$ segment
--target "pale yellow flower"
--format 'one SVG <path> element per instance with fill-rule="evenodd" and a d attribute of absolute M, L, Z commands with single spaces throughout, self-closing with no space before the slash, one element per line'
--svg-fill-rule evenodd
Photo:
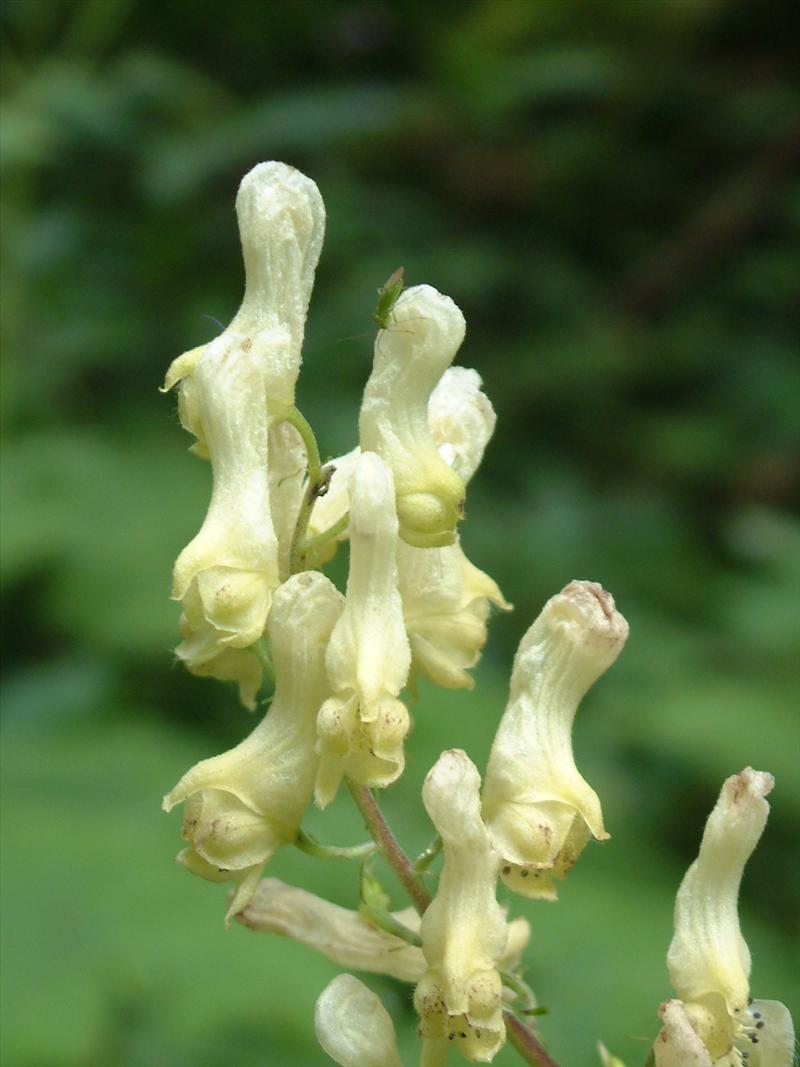
<path fill-rule="evenodd" d="M 432 681 L 447 688 L 473 688 L 475 680 L 466 672 L 476 664 L 487 637 L 487 620 L 493 605 L 504 610 L 511 610 L 496 583 L 467 559 L 457 540 L 453 545 L 437 549 L 418 549 L 402 543 L 398 545 L 397 564 L 405 621 L 412 654 L 412 669 Z"/>
<path fill-rule="evenodd" d="M 268 714 L 249 736 L 232 750 L 201 762 L 188 771 L 163 801 L 166 812 L 181 802 L 185 804 L 183 834 L 189 845 L 177 858 L 194 873 L 213 881 L 235 881 L 238 887 L 228 912 L 228 918 L 244 908 L 257 887 L 264 865 L 279 846 L 294 841 L 312 794 L 318 759 L 315 750 L 317 712 L 329 692 L 324 660 L 327 641 L 341 612 L 343 599 L 329 580 L 317 572 L 304 572 L 289 579 L 275 594 L 268 629 L 276 675 L 276 692 Z"/>
<path fill-rule="evenodd" d="M 208 513 L 199 532 L 175 563 L 172 596 L 183 602 L 182 641 L 176 653 L 195 672 L 231 678 L 231 660 L 219 658 L 230 649 L 244 649 L 259 638 L 264 628 L 273 591 L 281 578 L 281 546 L 278 535 L 288 523 L 276 523 L 271 500 L 270 458 L 285 442 L 269 431 L 293 404 L 295 384 L 299 372 L 305 318 L 324 231 L 324 207 L 314 182 L 283 163 L 262 163 L 242 180 L 236 202 L 246 273 L 245 295 L 237 314 L 222 335 L 176 359 L 167 374 L 165 389 L 178 385 L 181 423 L 198 439 L 192 450 L 212 461 L 213 487 Z M 249 693 L 253 660 L 247 660 L 241 685 Z"/>
<path fill-rule="evenodd" d="M 389 975 L 401 981 L 416 984 L 428 968 L 421 949 L 374 925 L 358 912 L 337 905 L 304 890 L 273 878 L 268 878 L 261 881 L 253 897 L 236 919 L 254 931 L 277 934 L 299 942 L 321 953 L 345 969 Z M 515 969 L 530 938 L 530 926 L 526 919 L 517 917 L 508 924 L 508 941 L 498 966 L 506 971 Z M 420 917 L 413 907 L 392 913 L 395 919 L 416 934 L 420 929 Z"/>
<path fill-rule="evenodd" d="M 606 840 L 599 798 L 576 769 L 570 735 L 577 706 L 588 689 L 617 658 L 628 636 L 627 622 L 615 608 L 612 596 L 595 583 L 575 580 L 549 600 L 520 643 L 512 671 L 509 702 L 494 739 L 483 793 L 483 813 L 490 833 L 503 858 L 501 874 L 508 887 L 525 896 L 556 899 L 555 878 L 563 878 L 591 837 Z"/>
<path fill-rule="evenodd" d="M 342 1067 L 402 1067 L 397 1047 L 394 1024 L 377 996 L 362 983 L 349 974 L 340 974 L 328 985 L 317 1001 L 315 1015 L 315 1028 L 318 1041 L 327 1054 Z"/>
<path fill-rule="evenodd" d="M 475 683 L 467 671 L 476 664 L 487 637 L 486 624 L 492 605 L 506 611 L 510 609 L 495 581 L 469 562 L 458 540 L 443 548 L 415 548 L 401 541 L 397 554 L 398 576 L 406 625 L 412 653 L 412 670 L 447 688 L 472 688 Z M 445 462 L 467 483 L 478 467 L 497 420 L 490 401 L 482 391 L 480 376 L 472 369 L 449 367 L 428 399 L 428 425 L 432 439 Z M 334 469 L 328 493 L 315 504 L 308 531 L 311 536 L 319 535 L 344 519 L 349 508 L 349 481 L 361 450 L 357 448 L 330 462 Z M 323 563 L 335 552 L 336 542 L 348 538 L 346 525 L 313 562 Z"/>
<path fill-rule="evenodd" d="M 496 415 L 490 400 L 482 390 L 482 380 L 476 369 L 454 366 L 447 369 L 431 394 L 428 405 L 428 424 L 433 438 L 443 459 L 461 478 L 465 484 L 469 482 L 479 466 L 496 424 Z"/>
<path fill-rule="evenodd" d="M 427 420 L 431 437 L 445 463 L 454 469 L 464 482 L 468 482 L 479 465 L 496 423 L 496 416 L 490 401 L 482 391 L 482 380 L 476 370 L 456 366 L 447 368 L 428 399 Z M 357 447 L 329 462 L 334 471 L 326 495 L 316 500 L 309 523 L 309 536 L 318 535 L 330 529 L 346 516 L 349 506 L 349 483 L 360 449 Z M 338 541 L 347 539 L 346 526 L 337 536 Z"/>
<path fill-rule="evenodd" d="M 333 632 L 325 659 L 333 693 L 320 710 L 318 725 L 320 764 L 315 793 L 318 805 L 323 808 L 333 799 L 344 774 L 365 786 L 386 786 L 401 775 L 404 765 L 403 742 L 409 727 L 408 711 L 398 697 L 409 673 L 410 655 L 397 583 L 396 554 L 398 522 L 394 506 L 394 487 L 390 469 L 375 453 L 363 452 L 355 464 L 350 491 L 350 560 L 345 609 Z"/>
<path fill-rule="evenodd" d="M 770 774 L 748 768 L 727 779 L 706 825 L 698 856 L 685 875 L 676 898 L 674 936 L 666 957 L 671 983 L 679 999 L 667 1002 L 660 1010 L 664 1026 L 654 1045 L 657 1067 L 791 1067 L 794 1055 L 794 1029 L 788 1008 L 776 1001 L 750 1000 L 749 980 L 751 957 L 739 926 L 737 899 L 744 868 L 765 827 L 769 809 L 766 799 L 775 782 Z"/>
<path fill-rule="evenodd" d="M 453 301 L 426 285 L 409 288 L 394 306 L 390 328 L 379 331 L 376 341 L 373 369 L 364 391 L 359 424 L 361 449 L 374 451 L 388 463 L 394 477 L 401 537 L 408 543 L 422 547 L 437 547 L 454 542 L 456 526 L 463 514 L 464 480 L 442 457 L 428 425 L 428 407 L 431 394 L 452 361 L 465 335 L 464 317 Z"/>
<path fill-rule="evenodd" d="M 494 897 L 499 858 L 480 815 L 480 775 L 468 756 L 461 749 L 444 752 L 426 778 L 422 793 L 424 805 L 443 842 L 444 862 L 435 897 L 423 916 L 421 927 L 423 950 L 429 968 L 415 990 L 415 1004 L 421 1021 L 420 1032 L 425 1042 L 435 1047 L 452 1042 L 469 1062 L 490 1062 L 506 1040 L 501 1004 L 502 982 L 496 966 L 506 950 L 508 930 L 504 912 Z"/>
<path fill-rule="evenodd" d="M 492 605 L 503 610 L 511 609 L 494 580 L 469 562 L 457 538 L 455 543 L 441 548 L 417 548 L 401 543 L 398 547 L 398 571 L 405 618 L 412 654 L 412 670 L 447 688 L 472 688 L 475 682 L 467 672 L 477 663 L 487 637 L 486 624 Z M 475 370 L 452 366 L 447 370 L 431 396 L 428 408 L 429 427 L 442 457 L 459 475 L 466 486 L 477 469 L 494 429 L 496 418 L 491 402 L 482 391 L 480 377 Z"/>

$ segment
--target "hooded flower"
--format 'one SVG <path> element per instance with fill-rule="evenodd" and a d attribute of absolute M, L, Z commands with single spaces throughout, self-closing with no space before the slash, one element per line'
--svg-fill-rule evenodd
<path fill-rule="evenodd" d="M 359 423 L 361 449 L 374 451 L 388 463 L 394 477 L 401 539 L 420 548 L 452 544 L 455 538 L 455 528 L 463 513 L 464 479 L 441 457 L 428 425 L 428 407 L 431 394 L 452 361 L 465 335 L 464 317 L 453 301 L 426 285 L 409 288 L 393 306 L 391 327 L 378 332 L 372 373 L 365 388 Z"/>
<path fill-rule="evenodd" d="M 482 391 L 482 381 L 476 370 L 456 366 L 447 368 L 429 398 L 427 408 L 428 429 L 441 458 L 467 483 L 476 471 L 495 426 L 496 416 L 490 401 Z M 356 448 L 330 461 L 334 471 L 326 495 L 316 500 L 309 524 L 309 535 L 317 535 L 329 529 L 345 517 L 349 507 L 349 483 L 360 448 Z M 347 538 L 346 527 L 338 536 L 339 541 Z"/>
<path fill-rule="evenodd" d="M 402 543 L 398 546 L 398 571 L 406 625 L 412 652 L 412 670 L 447 688 L 472 688 L 475 683 L 467 671 L 476 664 L 487 637 L 486 624 L 492 605 L 505 610 L 511 610 L 496 583 L 467 559 L 457 538 L 456 543 L 440 548 L 418 548 Z M 481 379 L 475 370 L 459 367 L 450 367 L 431 395 L 428 412 L 430 430 L 442 456 L 467 484 L 477 469 L 495 426 L 496 418 L 492 405 L 481 389 Z"/>
<path fill-rule="evenodd" d="M 394 507 L 394 486 L 390 469 L 375 453 L 365 452 L 356 461 L 350 488 L 350 562 L 345 609 L 332 634 L 325 661 L 333 693 L 320 710 L 318 727 L 320 762 L 315 801 L 323 808 L 333 799 L 344 774 L 365 786 L 386 786 L 401 775 L 404 765 L 403 742 L 409 726 L 408 712 L 398 697 L 409 672 L 410 654 L 397 584 L 396 555 L 398 522 Z"/>
<path fill-rule="evenodd" d="M 328 985 L 317 1001 L 315 1015 L 315 1027 L 317 1039 L 324 1050 L 340 1067 L 401 1067 L 393 1022 L 377 996 L 362 983 L 349 974 L 340 974 Z"/>
<path fill-rule="evenodd" d="M 164 799 L 163 808 L 168 811 L 181 802 L 185 803 L 183 835 L 190 845 L 177 858 L 194 873 L 213 881 L 235 881 L 238 887 L 228 912 L 229 919 L 245 906 L 255 890 L 264 865 L 279 846 L 294 840 L 312 793 L 318 760 L 314 750 L 316 714 L 329 691 L 324 661 L 326 644 L 342 609 L 342 598 L 330 581 L 318 572 L 306 572 L 293 576 L 276 591 L 268 628 L 276 674 L 276 691 L 269 713 L 249 736 L 232 750 L 196 764 Z"/>
<path fill-rule="evenodd" d="M 323 954 L 343 968 L 387 975 L 404 982 L 417 983 L 427 968 L 422 949 L 374 925 L 359 912 L 341 907 L 302 889 L 268 877 L 261 881 L 252 899 L 236 919 L 254 931 L 274 933 L 298 941 Z M 523 918 L 517 918 L 508 924 L 508 942 L 499 966 L 511 971 L 517 967 L 530 935 L 529 923 Z M 413 907 L 392 914 L 395 919 L 415 933 L 420 930 L 420 917 Z"/>
<path fill-rule="evenodd" d="M 678 998 L 663 1004 L 660 1012 L 664 1026 L 655 1043 L 656 1067 L 791 1067 L 794 1055 L 794 1032 L 790 1012 L 780 1002 L 751 1000 L 749 993 L 750 953 L 740 931 L 737 906 L 738 892 L 745 865 L 763 832 L 769 809 L 766 799 L 775 782 L 770 774 L 748 768 L 727 779 L 705 828 L 698 856 L 685 875 L 676 898 L 674 936 L 666 958 L 671 982 Z"/>
<path fill-rule="evenodd" d="M 167 375 L 164 389 L 179 385 L 179 413 L 183 424 L 197 439 L 192 451 L 211 460 L 214 484 L 208 512 L 199 533 L 181 553 L 174 568 L 172 597 L 183 602 L 182 636 L 177 653 L 192 671 L 228 678 L 235 674 L 247 692 L 253 687 L 248 679 L 256 669 L 253 659 L 220 658 L 230 649 L 244 649 L 261 637 L 273 592 L 280 578 L 280 548 L 271 507 L 269 456 L 282 441 L 270 436 L 270 426 L 292 406 L 299 367 L 305 319 L 324 230 L 324 208 L 315 184 L 291 167 L 275 162 L 256 165 L 242 180 L 236 202 L 246 275 L 245 297 L 233 321 L 218 338 L 175 359 Z"/>
<path fill-rule="evenodd" d="M 465 484 L 469 482 L 479 466 L 496 424 L 496 415 L 490 400 L 482 390 L 482 379 L 475 369 L 456 366 L 447 369 L 431 394 L 428 406 L 428 422 L 431 434 L 442 458 L 461 478 Z"/>
<path fill-rule="evenodd" d="M 463 750 L 444 751 L 426 779 L 422 791 L 423 803 L 443 842 L 444 862 L 435 898 L 424 914 L 421 926 L 423 949 L 428 968 L 415 992 L 414 1002 L 421 1020 L 420 1031 L 424 1041 L 435 1046 L 454 1042 L 469 1062 L 490 1062 L 506 1040 L 501 1004 L 502 984 L 497 965 L 506 948 L 508 929 L 503 911 L 494 895 L 500 857 L 493 846 L 480 815 L 480 775 Z"/>
<path fill-rule="evenodd" d="M 400 542 L 397 555 L 398 571 L 404 614 L 412 655 L 413 671 L 446 688 L 473 688 L 474 681 L 467 671 L 476 664 L 487 637 L 487 621 L 492 605 L 505 610 L 511 610 L 496 583 L 467 559 L 457 540 L 453 545 L 438 549 L 417 549 Z"/>
<path fill-rule="evenodd" d="M 511 610 L 495 581 L 468 561 L 458 541 L 443 548 L 416 548 L 400 541 L 397 556 L 399 585 L 412 657 L 412 670 L 447 688 L 472 688 L 474 683 L 467 671 L 477 663 L 488 634 L 486 624 L 492 605 L 503 610 Z M 428 405 L 428 428 L 441 456 L 467 484 L 479 465 L 496 423 L 495 411 L 481 388 L 481 378 L 475 370 L 459 367 L 448 367 L 431 395 Z M 349 507 L 349 481 L 361 450 L 357 448 L 330 462 L 335 469 L 328 493 L 315 504 L 309 528 L 311 536 L 319 535 L 345 518 Z M 319 565 L 331 557 L 337 542 L 326 542 L 323 553 L 313 561 Z M 346 525 L 338 534 L 337 541 L 348 537 Z"/>
<path fill-rule="evenodd" d="M 575 580 L 549 600 L 520 643 L 512 671 L 509 702 L 494 739 L 483 793 L 483 814 L 492 837 L 503 857 L 502 876 L 508 887 L 525 896 L 556 899 L 554 877 L 563 878 L 591 836 L 601 841 L 606 838 L 599 798 L 575 768 L 570 732 L 578 705 L 587 690 L 617 658 L 627 638 L 628 625 L 615 608 L 612 596 L 595 583 Z"/>

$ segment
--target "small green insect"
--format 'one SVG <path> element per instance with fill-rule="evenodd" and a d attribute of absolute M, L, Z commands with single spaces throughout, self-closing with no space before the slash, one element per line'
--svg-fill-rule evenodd
<path fill-rule="evenodd" d="M 379 329 L 388 329 L 391 313 L 404 287 L 404 266 L 395 270 L 378 292 L 379 297 L 377 305 L 372 317 Z"/>

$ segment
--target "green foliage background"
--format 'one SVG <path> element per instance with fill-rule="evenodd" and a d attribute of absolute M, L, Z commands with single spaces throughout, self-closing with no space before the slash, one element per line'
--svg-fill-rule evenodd
<path fill-rule="evenodd" d="M 223 892 L 172 866 L 180 819 L 159 813 L 160 796 L 193 761 L 238 741 L 252 724 L 230 690 L 173 669 L 177 609 L 168 599 L 171 562 L 199 526 L 208 494 L 208 467 L 190 456 L 170 399 L 155 391 L 172 357 L 210 337 L 235 311 L 243 283 L 232 206 L 239 177 L 259 159 L 283 158 L 315 178 L 328 206 L 328 232 L 309 321 L 299 400 L 330 455 L 353 445 L 360 390 L 370 367 L 369 318 L 378 285 L 402 262 L 412 283 L 427 281 L 456 298 L 469 323 L 460 361 L 479 368 L 499 415 L 498 432 L 471 492 L 464 541 L 471 558 L 498 579 L 517 611 L 495 621 L 474 694 L 421 692 L 406 778 L 385 795 L 385 807 L 410 849 L 431 833 L 415 796 L 439 750 L 461 744 L 482 766 L 502 707 L 513 648 L 544 600 L 573 577 L 594 578 L 612 590 L 633 631 L 621 660 L 586 700 L 575 729 L 579 763 L 602 797 L 612 841 L 588 848 L 556 905 L 513 905 L 531 918 L 530 981 L 551 1011 L 541 1029 L 563 1067 L 591 1067 L 598 1036 L 631 1065 L 642 1063 L 668 986 L 664 965 L 674 893 L 723 778 L 749 764 L 776 773 L 773 816 L 743 885 L 742 922 L 754 955 L 753 994 L 800 1003 L 796 981 L 800 529 L 790 506 L 798 491 L 798 82 L 791 4 L 735 0 L 563 0 L 179 2 L 7 0 L 3 8 L 4 376 L 3 570 L 4 602 L 3 1063 L 11 1067 L 322 1065 L 311 1027 L 314 999 L 337 969 L 297 945 L 222 927 Z M 283 850 L 270 871 L 353 904 L 357 872 Z M 360 825 L 342 797 L 328 818 L 308 822 L 327 841 L 358 841 Z M 405 989 L 372 980 L 394 1014 L 411 1064 L 414 1023 Z"/>

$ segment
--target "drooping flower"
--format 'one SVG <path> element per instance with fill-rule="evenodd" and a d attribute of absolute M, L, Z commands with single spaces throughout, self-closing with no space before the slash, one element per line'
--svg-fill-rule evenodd
<path fill-rule="evenodd" d="M 763 833 L 769 810 L 766 798 L 775 784 L 772 775 L 747 768 L 727 779 L 706 824 L 698 856 L 685 875 L 676 898 L 674 936 L 666 958 L 670 979 L 678 998 L 662 1005 L 660 1012 L 664 1025 L 654 1045 L 656 1067 L 791 1067 L 794 1055 L 794 1029 L 788 1008 L 776 1001 L 751 1000 L 749 982 L 751 956 L 739 926 L 737 900 L 744 867 Z"/>
<path fill-rule="evenodd" d="M 320 764 L 315 793 L 317 804 L 323 808 L 333 799 L 344 774 L 363 786 L 386 786 L 401 775 L 404 765 L 403 742 L 409 727 L 408 711 L 398 697 L 409 673 L 410 657 L 397 582 L 396 553 L 398 522 L 394 505 L 394 486 L 390 469 L 375 453 L 363 452 L 356 462 L 350 489 L 350 560 L 345 609 L 333 632 L 325 658 L 333 694 L 323 705 L 318 720 Z"/>
<path fill-rule="evenodd" d="M 228 912 L 228 918 L 244 908 L 255 890 L 265 864 L 279 846 L 294 841 L 312 794 L 318 760 L 315 750 L 317 712 L 330 691 L 325 668 L 325 647 L 342 609 L 343 599 L 329 580 L 318 572 L 303 572 L 292 577 L 275 592 L 268 629 L 276 675 L 276 690 L 269 713 L 248 737 L 229 752 L 204 760 L 188 771 L 163 801 L 166 812 L 181 802 L 185 803 L 183 837 L 190 843 L 177 858 L 194 873 L 213 881 L 235 881 L 237 889 Z"/>
<path fill-rule="evenodd" d="M 177 358 L 166 375 L 165 390 L 179 385 L 179 413 L 183 424 L 197 439 L 192 451 L 211 460 L 214 484 L 208 512 L 199 533 L 181 553 L 174 567 L 172 596 L 183 603 L 182 637 L 177 653 L 191 671 L 240 680 L 245 693 L 252 690 L 250 678 L 258 663 L 252 658 L 221 658 L 230 649 L 244 650 L 262 635 L 274 590 L 280 579 L 280 546 L 271 507 L 270 452 L 282 444 L 269 430 L 292 406 L 300 362 L 305 319 L 324 231 L 325 211 L 316 184 L 289 166 L 273 162 L 256 165 L 241 181 L 236 203 L 247 281 L 243 301 L 231 324 L 216 339 Z"/>
<path fill-rule="evenodd" d="M 272 878 L 262 879 L 249 904 L 237 915 L 237 920 L 254 931 L 273 933 L 298 941 L 319 952 L 344 968 L 388 975 L 404 982 L 417 983 L 427 968 L 422 949 L 372 924 L 360 912 L 341 907 L 302 889 Z M 498 966 L 508 971 L 516 968 L 530 936 L 530 926 L 526 919 L 517 917 L 508 924 L 508 941 Z M 395 919 L 416 934 L 420 928 L 420 917 L 413 907 L 392 913 Z"/>
<path fill-rule="evenodd" d="M 399 543 L 397 556 L 399 580 L 406 626 L 412 654 L 412 670 L 446 688 L 474 688 L 474 679 L 466 672 L 476 664 L 487 638 L 487 621 L 492 605 L 505 610 L 511 610 L 496 583 L 467 559 L 457 540 L 453 545 L 437 549 L 420 549 Z"/>
<path fill-rule="evenodd" d="M 361 982 L 349 974 L 341 974 L 331 981 L 317 1000 L 315 1015 L 315 1027 L 317 1039 L 324 1050 L 340 1067 L 403 1067 L 398 1052 L 394 1024 L 378 997 Z"/>
<path fill-rule="evenodd" d="M 393 307 L 391 327 L 378 331 L 372 373 L 365 387 L 359 423 L 361 449 L 377 452 L 388 464 L 394 477 L 401 539 L 419 547 L 435 547 L 454 543 L 456 525 L 463 515 L 464 480 L 441 456 L 428 424 L 429 397 L 454 358 L 466 332 L 463 316 L 453 301 L 426 284 L 408 289 Z"/>
<path fill-rule="evenodd" d="M 578 704 L 588 689 L 617 658 L 628 636 L 627 622 L 615 608 L 612 596 L 595 583 L 575 580 L 549 600 L 520 643 L 512 671 L 509 702 L 494 739 L 483 793 L 483 814 L 492 838 L 503 857 L 501 876 L 508 887 L 525 896 L 556 899 L 555 878 L 563 878 L 592 835 L 597 840 L 607 839 L 599 798 L 576 769 L 570 733 Z"/>
<path fill-rule="evenodd" d="M 496 966 L 505 951 L 508 933 L 504 912 L 496 900 L 495 889 L 499 860 L 480 815 L 480 775 L 468 756 L 461 750 L 444 751 L 426 778 L 422 793 L 424 805 L 443 842 L 444 861 L 435 898 L 426 911 L 421 924 L 423 950 L 428 967 L 415 992 L 414 1002 L 421 1020 L 420 1032 L 424 1041 L 434 1047 L 453 1042 L 469 1062 L 490 1062 L 506 1040 L 501 1004 L 502 982 Z"/>

